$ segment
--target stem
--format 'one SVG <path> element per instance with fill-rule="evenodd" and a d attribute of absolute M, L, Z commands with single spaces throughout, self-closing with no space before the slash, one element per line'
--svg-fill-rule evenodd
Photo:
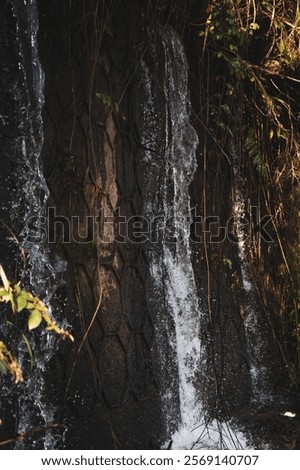
<path fill-rule="evenodd" d="M 9 292 L 10 284 L 7 278 L 3 268 L 1 264 L 0 266 L 0 276 L 4 287 L 7 292 L 8 290 Z"/>

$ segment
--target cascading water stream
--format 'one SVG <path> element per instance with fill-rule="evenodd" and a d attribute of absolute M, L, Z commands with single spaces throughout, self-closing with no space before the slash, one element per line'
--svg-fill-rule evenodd
<path fill-rule="evenodd" d="M 164 93 L 164 104 L 163 108 L 157 97 L 155 79 L 144 59 L 141 64 L 141 78 L 146 98 L 146 104 L 143 114 L 143 158 L 148 185 L 145 214 L 149 221 L 155 221 L 148 250 L 153 286 L 153 298 L 157 299 L 156 308 L 157 313 L 155 322 L 160 370 L 162 404 L 166 434 L 166 445 L 172 440 L 174 449 L 187 449 L 195 446 L 201 448 L 243 448 L 243 437 L 234 433 L 228 423 L 211 422 L 207 425 L 197 380 L 199 369 L 204 366 L 206 359 L 205 347 L 200 340 L 201 319 L 204 314 L 196 285 L 191 257 L 190 240 L 191 209 L 190 204 L 189 187 L 196 169 L 196 150 L 198 143 L 198 137 L 190 121 L 190 106 L 188 88 L 188 67 L 182 43 L 174 31 L 169 27 L 161 35 L 165 68 L 163 87 Z M 162 144 L 161 129 L 161 122 L 164 122 L 164 141 Z M 163 232 L 162 240 L 158 243 L 159 233 Z"/>
<path fill-rule="evenodd" d="M 165 52 L 165 74 L 164 91 L 166 100 L 165 113 L 165 141 L 163 158 L 160 164 L 154 160 L 150 151 L 144 154 L 145 161 L 156 167 L 160 165 L 159 190 L 162 199 L 148 201 L 146 215 L 151 220 L 159 213 L 161 214 L 164 234 L 164 240 L 160 250 L 150 248 L 151 270 L 156 290 L 164 286 L 164 299 L 169 319 L 157 318 L 157 335 L 167 334 L 170 360 L 166 359 L 167 349 L 161 354 L 162 376 L 172 374 L 172 368 L 178 367 L 173 379 L 163 387 L 162 398 L 167 436 L 181 423 L 181 427 L 192 426 L 197 422 L 199 413 L 197 392 L 193 383 L 200 358 L 201 347 L 199 337 L 199 307 L 195 291 L 196 287 L 190 258 L 189 237 L 189 222 L 190 208 L 188 188 L 196 166 L 195 150 L 199 140 L 189 121 L 187 97 L 187 86 L 186 75 L 182 83 L 182 89 L 176 90 L 177 79 L 174 75 L 179 69 L 175 69 L 168 60 L 174 53 L 180 63 L 176 64 L 180 69 L 185 66 L 183 51 L 173 31 L 169 30 L 164 35 L 162 41 Z M 153 134 L 152 138 L 155 142 L 157 132 L 155 107 L 147 106 L 144 117 L 147 127 L 151 126 Z M 148 104 L 153 104 L 154 99 L 152 95 L 150 74 L 145 63 L 143 65 L 144 82 L 147 86 Z M 170 409 L 170 403 L 175 403 L 179 399 L 179 410 Z M 144 142 L 149 141 L 149 135 L 144 135 Z M 167 237 L 171 237 L 170 243 L 166 243 Z M 175 378 L 178 373 L 178 383 Z"/>
<path fill-rule="evenodd" d="M 270 398 L 270 392 L 266 387 L 266 368 L 262 365 L 263 349 L 263 341 L 258 322 L 258 314 L 257 295 L 256 288 L 253 282 L 251 273 L 247 259 L 247 240 L 249 235 L 247 232 L 247 223 L 245 219 L 245 203 L 241 183 L 241 174 L 240 161 L 233 140 L 231 143 L 231 151 L 233 166 L 234 189 L 232 210 L 234 222 L 234 231 L 237 241 L 238 254 L 240 266 L 242 283 L 244 294 L 244 305 L 241 305 L 242 310 L 241 315 L 244 321 L 245 333 L 248 349 L 248 354 L 250 369 L 250 373 L 252 384 L 252 393 L 253 399 L 261 403 Z"/>
<path fill-rule="evenodd" d="M 199 338 L 199 333 L 201 313 L 199 308 L 189 243 L 190 233 L 190 199 L 188 191 L 190 183 L 196 167 L 195 151 L 198 144 L 198 137 L 190 123 L 187 82 L 187 70 L 185 58 L 182 46 L 170 29 L 163 34 L 163 43 L 165 55 L 165 76 L 169 78 L 164 83 L 165 95 L 167 104 L 165 117 L 166 125 L 165 137 L 166 193 L 171 190 L 173 198 L 165 202 L 165 215 L 167 219 L 173 219 L 174 243 L 163 245 L 163 260 L 165 276 L 166 298 L 175 326 L 175 346 L 177 355 L 178 367 L 180 411 L 180 426 L 182 430 L 198 423 L 199 411 L 199 397 L 194 383 L 199 366 L 201 354 L 201 344 Z"/>
<path fill-rule="evenodd" d="M 21 246 L 26 254 L 26 276 L 27 287 L 44 301 L 51 311 L 50 300 L 59 282 L 58 272 L 65 271 L 65 263 L 58 259 L 51 262 L 46 240 L 41 227 L 44 219 L 47 200 L 49 193 L 41 168 L 41 151 L 43 143 L 43 133 L 42 110 L 44 102 L 44 74 L 39 60 L 37 39 L 38 29 L 38 14 L 35 0 L 20 1 L 12 0 L 9 6 L 15 22 L 15 41 L 17 49 L 19 78 L 16 84 L 16 98 L 18 102 L 20 117 L 16 147 L 19 157 L 21 172 L 20 177 L 20 188 L 17 200 L 12 201 L 10 209 L 12 220 L 18 212 L 22 214 L 22 232 L 19 237 Z M 45 432 L 43 437 L 38 443 L 33 441 L 30 445 L 50 449 L 54 447 L 55 443 L 51 431 L 46 429 L 52 427 L 54 416 L 54 409 L 44 396 L 45 388 L 45 373 L 47 363 L 55 351 L 56 347 L 56 340 L 53 335 L 48 332 L 43 332 L 38 340 L 30 339 L 34 357 L 34 365 L 32 374 L 26 375 L 24 384 L 20 385 L 18 394 L 17 429 L 18 433 L 26 434 L 32 427 L 39 426 L 45 427 Z M 19 361 L 22 367 L 28 359 L 28 350 L 26 344 L 22 343 L 19 347 Z M 22 441 L 17 441 L 16 448 L 24 448 Z M 11 159 L 11 154 L 6 157 Z"/>

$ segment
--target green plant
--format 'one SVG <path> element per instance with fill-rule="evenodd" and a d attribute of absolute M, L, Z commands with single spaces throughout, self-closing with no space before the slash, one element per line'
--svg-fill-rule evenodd
<path fill-rule="evenodd" d="M 119 104 L 118 102 L 113 100 L 112 97 L 107 94 L 102 93 L 98 92 L 97 94 L 96 92 L 96 96 L 106 108 L 113 109 L 117 114 L 119 111 Z"/>
<path fill-rule="evenodd" d="M 251 226 L 251 236 L 248 240 L 247 259 L 255 276 L 262 307 L 281 351 L 288 369 L 296 372 L 292 378 L 292 383 L 300 382 L 300 338 L 299 334 L 300 288 L 300 265 L 299 226 L 300 204 L 299 190 L 300 174 L 299 90 L 300 78 L 300 0 L 212 0 L 207 2 L 200 21 L 194 23 L 198 29 L 200 57 L 199 123 L 203 128 L 203 213 L 207 212 L 206 201 L 213 197 L 214 207 L 222 207 L 222 195 L 219 189 L 223 182 L 222 170 L 230 168 L 232 195 L 238 185 L 245 202 L 245 212 L 251 215 L 252 207 L 256 208 L 257 220 L 272 214 L 272 219 L 268 227 L 272 240 L 272 246 L 261 237 L 259 224 L 254 221 Z M 215 175 L 209 173 L 211 165 L 216 169 Z M 213 262 L 206 253 L 206 264 Z M 208 268 L 208 286 L 210 273 Z"/>
<path fill-rule="evenodd" d="M 223 258 L 223 262 L 224 266 L 228 266 L 231 271 L 232 269 L 232 260 L 228 258 L 224 257 Z"/>
<path fill-rule="evenodd" d="M 18 314 L 24 311 L 28 311 L 28 317 L 27 322 L 28 330 L 35 330 L 42 322 L 46 322 L 46 330 L 54 331 L 64 339 L 68 338 L 69 340 L 74 341 L 73 337 L 68 331 L 61 329 L 51 317 L 45 304 L 40 299 L 29 292 L 21 288 L 20 283 L 12 284 L 8 279 L 2 266 L 0 264 L 0 275 L 3 285 L 0 289 L 0 302 L 9 303 L 13 314 Z M 14 378 L 16 383 L 23 381 L 23 375 L 17 359 L 15 357 L 8 349 L 4 342 L 0 341 L 0 372 L 5 373 L 10 373 Z"/>
<path fill-rule="evenodd" d="M 17 360 L 7 348 L 5 344 L 1 341 L 0 342 L 0 372 L 6 374 L 8 371 L 14 378 L 16 383 L 23 381 L 23 375 L 21 369 Z"/>

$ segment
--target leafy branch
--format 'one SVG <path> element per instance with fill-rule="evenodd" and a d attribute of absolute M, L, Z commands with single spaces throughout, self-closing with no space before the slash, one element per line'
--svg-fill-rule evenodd
<path fill-rule="evenodd" d="M 16 383 L 23 381 L 23 375 L 18 362 L 16 358 L 10 352 L 2 341 L 0 341 L 0 372 L 4 373 L 5 375 L 8 371 L 14 378 Z"/>
<path fill-rule="evenodd" d="M 15 315 L 25 310 L 27 310 L 29 314 L 27 322 L 29 330 L 34 330 L 44 321 L 46 324 L 46 330 L 53 331 L 59 335 L 64 339 L 68 339 L 74 342 L 74 339 L 70 332 L 59 327 L 56 322 L 52 319 L 46 306 L 40 299 L 29 292 L 21 288 L 20 283 L 12 284 L 8 279 L 1 264 L 0 267 L 0 276 L 3 285 L 0 289 L 0 302 L 11 304 L 12 311 Z M 17 360 L 7 348 L 5 344 L 0 340 L 0 372 L 5 373 L 9 372 L 14 378 L 16 383 L 23 381 L 23 376 Z"/>

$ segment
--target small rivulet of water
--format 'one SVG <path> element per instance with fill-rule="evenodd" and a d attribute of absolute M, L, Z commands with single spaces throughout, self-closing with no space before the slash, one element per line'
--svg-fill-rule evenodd
<path fill-rule="evenodd" d="M 206 448 L 243 448 L 242 437 L 234 433 L 228 423 L 206 422 L 197 377 L 201 368 L 205 368 L 206 355 L 205 348 L 200 339 L 201 320 L 205 314 L 201 305 L 201 299 L 197 290 L 191 257 L 190 240 L 191 209 L 190 204 L 189 187 L 196 169 L 196 150 L 199 142 L 197 134 L 191 123 L 188 84 L 188 65 L 181 40 L 171 28 L 167 28 L 159 34 L 164 57 L 164 76 L 159 85 L 155 78 L 155 73 L 145 58 L 141 63 L 141 80 L 145 97 L 142 128 L 143 160 L 146 177 L 145 215 L 152 228 L 148 250 L 152 280 L 152 295 L 150 302 L 155 312 L 155 327 L 158 352 L 158 374 L 160 381 L 163 418 L 165 429 L 166 447 L 171 440 L 173 449 Z"/>
<path fill-rule="evenodd" d="M 51 313 L 51 298 L 59 281 L 57 272 L 62 272 L 65 268 L 64 262 L 59 260 L 55 263 L 51 262 L 45 234 L 42 229 L 49 192 L 41 169 L 41 153 L 43 142 L 43 130 L 42 111 L 44 103 L 44 76 L 38 53 L 37 35 L 38 31 L 38 16 L 36 0 L 11 0 L 10 5 L 15 22 L 15 29 L 18 59 L 18 66 L 20 79 L 17 86 L 16 93 L 20 113 L 19 132 L 17 143 L 20 167 L 20 188 L 17 201 L 12 201 L 11 212 L 17 205 L 23 218 L 23 227 L 19 238 L 27 259 L 25 280 L 29 289 L 46 303 Z M 26 374 L 24 382 L 19 388 L 17 412 L 17 432 L 24 435 L 38 427 L 44 427 L 46 432 L 38 434 L 41 438 L 22 441 L 17 441 L 16 448 L 36 447 L 40 448 L 51 449 L 55 447 L 55 440 L 52 435 L 51 428 L 54 418 L 54 408 L 47 400 L 45 396 L 45 373 L 47 365 L 56 348 L 56 340 L 53 334 L 44 331 L 30 336 L 30 342 L 33 352 L 34 363 L 31 374 Z M 19 347 L 19 359 L 21 366 L 28 362 L 28 350 L 26 344 L 22 343 Z"/>
<path fill-rule="evenodd" d="M 250 373 L 252 385 L 252 395 L 253 399 L 261 404 L 270 399 L 270 393 L 266 388 L 266 368 L 263 363 L 263 356 L 264 342 L 258 319 L 259 311 L 257 296 L 257 290 L 255 286 L 247 258 L 247 252 L 251 247 L 248 241 L 247 224 L 245 218 L 245 201 L 242 188 L 241 180 L 241 162 L 236 150 L 234 142 L 232 138 L 231 147 L 231 153 L 233 169 L 233 195 L 232 212 L 234 223 L 234 231 L 237 241 L 237 247 L 240 267 L 244 301 L 242 306 L 242 316 L 244 323 L 247 346 L 248 359 L 250 367 Z"/>

